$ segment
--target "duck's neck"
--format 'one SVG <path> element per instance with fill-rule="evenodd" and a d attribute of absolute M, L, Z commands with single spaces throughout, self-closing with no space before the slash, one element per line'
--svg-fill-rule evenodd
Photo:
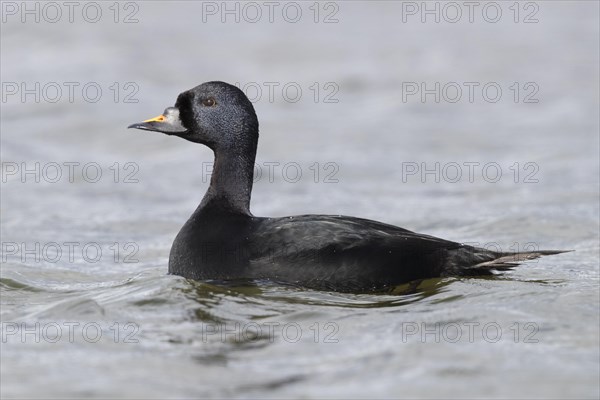
<path fill-rule="evenodd" d="M 211 210 L 216 209 L 230 213 L 247 215 L 251 215 L 249 207 L 253 182 L 254 165 L 256 153 L 256 146 L 251 145 L 246 148 L 228 149 L 224 151 L 214 150 L 215 157 L 210 185 L 199 207 L 200 210 Z"/>

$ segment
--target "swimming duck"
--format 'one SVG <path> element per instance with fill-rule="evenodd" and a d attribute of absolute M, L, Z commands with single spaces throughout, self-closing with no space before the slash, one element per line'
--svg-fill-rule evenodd
<path fill-rule="evenodd" d="M 169 273 L 197 280 L 263 279 L 315 289 L 345 292 L 367 292 L 384 290 L 401 284 L 433 277 L 490 275 L 513 267 L 523 261 L 563 252 L 554 250 L 513 253 L 498 252 L 441 239 L 377 221 L 341 215 L 304 215 L 276 218 L 253 216 L 249 210 L 259 132 L 259 124 L 253 105 L 244 93 L 235 86 L 213 80 L 179 94 L 174 106 L 166 109 L 162 115 L 128 127 L 159 132 L 208 146 L 214 153 L 214 166 L 209 187 L 201 202 L 175 238 L 169 257 Z"/>

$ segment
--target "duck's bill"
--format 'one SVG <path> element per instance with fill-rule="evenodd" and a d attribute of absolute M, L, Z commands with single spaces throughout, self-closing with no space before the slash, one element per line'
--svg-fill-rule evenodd
<path fill-rule="evenodd" d="M 179 117 L 179 113 L 177 109 L 173 107 L 169 107 L 163 114 L 139 123 L 135 123 L 127 127 L 130 128 L 160 132 L 168 134 L 179 134 L 186 133 L 187 129 L 183 126 Z"/>

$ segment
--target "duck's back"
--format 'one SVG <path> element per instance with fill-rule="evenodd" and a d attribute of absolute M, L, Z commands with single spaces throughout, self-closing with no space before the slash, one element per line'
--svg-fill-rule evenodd
<path fill-rule="evenodd" d="M 405 229 L 375 221 L 345 216 L 304 215 L 291 217 L 263 219 L 256 224 L 252 237 L 251 249 L 254 256 L 250 261 L 251 270 L 259 276 L 279 276 L 281 281 L 289 281 L 310 287 L 349 291 L 378 289 L 418 279 L 440 276 L 450 251 L 462 248 L 461 244 L 415 233 Z"/>
<path fill-rule="evenodd" d="M 472 254 L 471 247 L 414 232 L 384 223 L 358 218 L 342 216 L 311 215 L 277 218 L 264 218 L 235 215 L 203 215 L 199 213 L 192 216 L 179 233 L 171 251 L 170 272 L 195 279 L 232 279 L 236 278 L 267 279 L 316 288 L 348 291 L 377 289 L 414 280 L 444 275 L 447 264 L 460 251 Z"/>

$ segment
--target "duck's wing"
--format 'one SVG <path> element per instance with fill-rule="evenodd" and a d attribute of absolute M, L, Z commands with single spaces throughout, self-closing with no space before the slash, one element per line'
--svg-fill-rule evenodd
<path fill-rule="evenodd" d="M 460 244 L 431 236 L 419 234 L 405 229 L 374 221 L 352 217 L 319 215 L 303 215 L 291 217 L 264 219 L 256 224 L 252 236 L 250 265 L 257 276 L 268 275 L 277 280 L 278 270 L 282 277 L 291 278 L 300 284 L 319 287 L 319 282 L 338 288 L 342 285 L 349 290 L 359 290 L 385 286 L 391 282 L 407 282 L 412 280 L 439 276 L 450 251 L 464 247 Z"/>
<path fill-rule="evenodd" d="M 255 241 L 250 262 L 259 276 L 262 271 L 272 275 L 280 269 L 282 277 L 293 275 L 297 282 L 318 287 L 319 282 L 334 287 L 346 285 L 348 290 L 360 290 L 383 286 L 390 283 L 400 283 L 420 279 L 444 276 L 466 276 L 489 275 L 494 271 L 510 269 L 523 261 L 537 258 L 543 255 L 556 254 L 561 251 L 541 251 L 521 253 L 503 253 L 471 246 L 415 232 L 391 225 L 365 219 L 343 216 L 313 215 L 279 218 L 265 218 L 255 225 L 253 236 Z"/>
<path fill-rule="evenodd" d="M 432 236 L 418 233 L 396 226 L 366 219 L 339 215 L 302 215 L 293 217 L 271 218 L 265 218 L 258 224 L 254 234 L 263 246 L 268 243 L 273 246 L 294 246 L 299 250 L 308 249 L 313 250 L 332 246 L 341 250 L 365 246 L 370 247 L 374 250 L 390 250 L 407 248 L 436 249 L 440 248 L 451 249 L 461 247 L 460 243 L 446 240 Z"/>

